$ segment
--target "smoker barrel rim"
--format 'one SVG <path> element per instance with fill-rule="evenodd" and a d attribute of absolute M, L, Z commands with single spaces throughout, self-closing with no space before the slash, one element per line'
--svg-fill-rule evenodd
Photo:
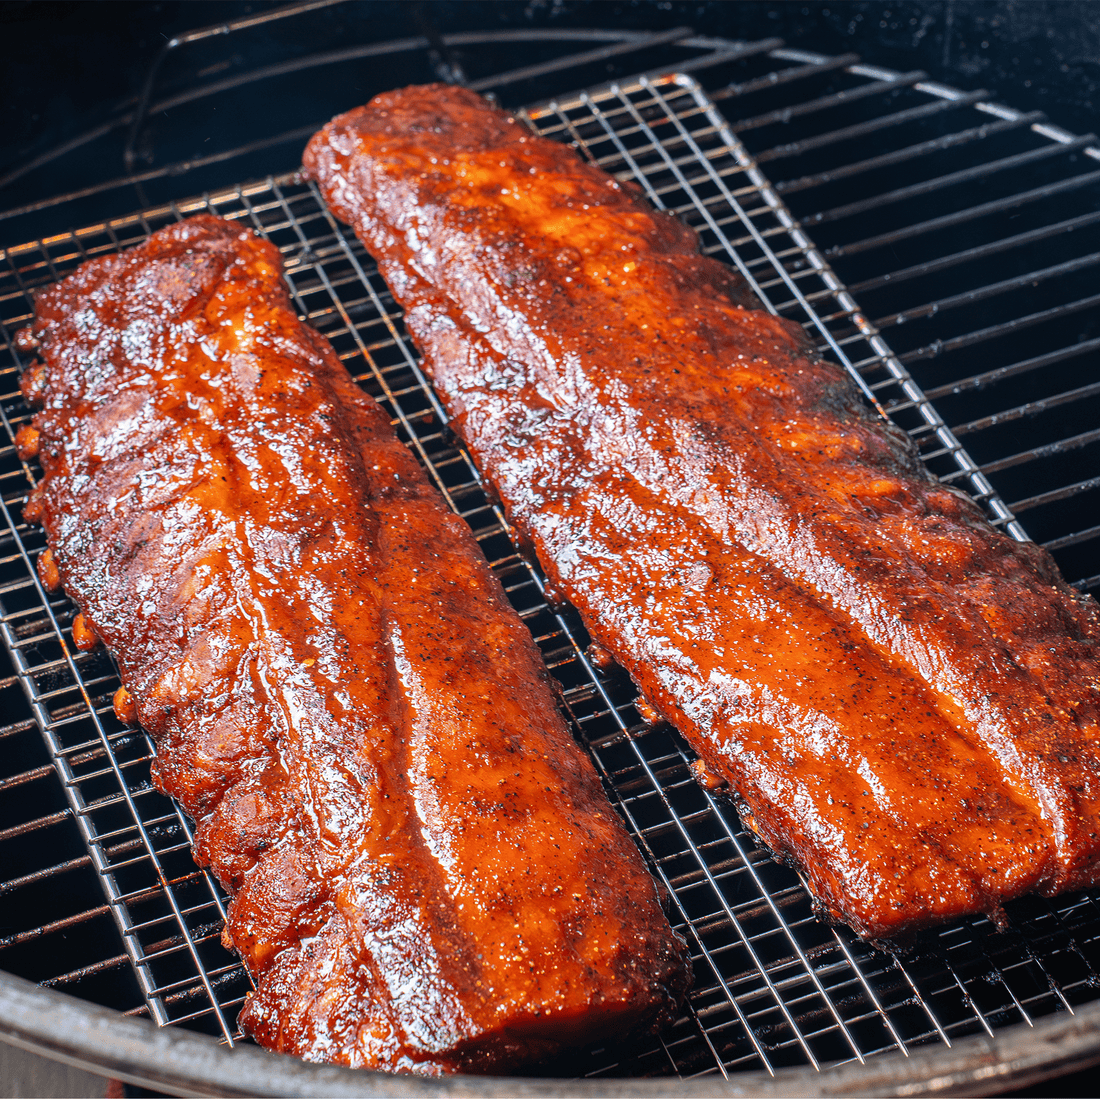
<path fill-rule="evenodd" d="M 1100 1065 L 1100 1002 L 1089 1003 L 1072 1015 L 1060 1014 L 1031 1026 L 1021 1022 L 996 1034 L 969 1036 L 947 1049 L 937 1045 L 919 1048 L 908 1054 L 879 1055 L 863 1063 L 843 1063 L 820 1071 L 807 1067 L 743 1074 L 727 1080 L 718 1076 L 690 1079 L 579 1079 L 458 1076 L 422 1078 L 308 1063 L 250 1045 L 229 1048 L 210 1037 L 176 1028 L 160 1028 L 146 1020 L 129 1017 L 0 971 L 0 1039 L 20 1048 L 93 1072 L 175 1095 L 329 1097 L 377 1096 L 382 1097 L 635 1097 L 932 1096 L 997 1095 L 1060 1074 Z"/>
<path fill-rule="evenodd" d="M 558 1096 L 565 1095 L 604 1096 L 987 1095 L 1100 1063 L 1100 1002 L 1092 1002 L 1071 1015 L 1063 1013 L 1044 1018 L 1035 1028 L 1023 1023 L 997 1030 L 995 1037 L 979 1036 L 960 1040 L 948 1048 L 935 1044 L 904 1054 L 874 1055 L 865 1064 L 845 1063 L 819 1072 L 807 1066 L 782 1070 L 774 1077 L 763 1072 L 737 1074 L 729 1081 L 717 1076 L 687 1080 L 588 1080 L 455 1077 L 443 1081 L 401 1077 L 306 1064 L 248 1046 L 231 1051 L 209 1038 L 174 1028 L 164 1029 L 0 972 L 0 1037 L 24 1049 L 163 1091 L 201 1095 L 401 1096 L 468 1095 Z M 918 89 L 941 99 L 944 87 L 923 80 Z M 855 64 L 848 70 L 870 76 L 888 71 Z M 1063 140 L 1045 128 L 1031 128 L 1053 142 Z M 768 56 L 785 56 L 796 51 L 774 50 Z M 141 1061 L 129 1062 L 132 1050 L 139 1052 Z"/>

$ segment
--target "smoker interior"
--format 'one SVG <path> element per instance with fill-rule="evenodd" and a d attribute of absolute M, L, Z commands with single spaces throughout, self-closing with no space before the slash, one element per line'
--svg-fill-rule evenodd
<path fill-rule="evenodd" d="M 163 224 L 203 210 L 238 219 L 279 246 L 299 312 L 329 338 L 358 381 L 391 412 L 397 430 L 477 537 L 559 681 L 565 710 L 657 878 L 670 890 L 672 923 L 689 941 L 697 978 L 683 1015 L 658 1037 L 634 1046 L 596 1048 L 532 1072 L 550 1078 L 807 1072 L 1023 1026 L 1094 1003 L 1100 986 L 1100 891 L 1013 902 L 1006 931 L 979 917 L 929 931 L 904 950 L 878 950 L 816 918 L 800 875 L 760 850 L 727 801 L 694 782 L 691 753 L 669 728 L 644 723 L 624 673 L 598 670 L 586 658 L 587 635 L 572 609 L 547 606 L 538 569 L 519 552 L 424 379 L 391 297 L 359 243 L 327 213 L 315 189 L 290 172 L 65 231 L 67 206 L 57 203 L 57 232 L 0 252 L 0 373 L 2 528 L 0 535 L 0 628 L 4 642 L 0 848 L 0 968 L 121 1012 L 239 1042 L 235 1018 L 250 981 L 219 939 L 225 896 L 190 856 L 190 823 L 149 781 L 150 740 L 116 721 L 109 703 L 118 678 L 105 652 L 79 653 L 71 643 L 72 604 L 43 592 L 32 568 L 44 537 L 21 519 L 21 503 L 38 470 L 18 460 L 10 439 L 29 415 L 16 390 L 24 358 L 11 341 L 31 317 L 33 292 L 92 257 L 136 243 Z M 979 498 L 993 523 L 1051 549 L 1069 581 L 1085 591 L 1100 586 L 1100 385 L 1093 368 L 1100 339 L 1094 271 L 1100 256 L 1100 150 L 1093 135 L 1077 136 L 989 96 L 936 85 L 919 72 L 899 73 L 766 41 L 732 42 L 680 33 L 649 36 L 612 32 L 523 43 L 524 69 L 478 72 L 475 60 L 516 50 L 517 32 L 450 35 L 442 46 L 461 49 L 472 84 L 523 111 L 535 129 L 567 142 L 700 230 L 704 250 L 739 267 L 768 307 L 801 323 L 824 354 L 848 366 L 870 399 L 911 434 L 936 475 Z M 553 82 L 553 96 L 536 103 L 518 98 L 534 76 Z M 608 50 L 632 77 L 598 85 Z M 150 176 L 147 185 L 172 186 L 171 170 Z"/>

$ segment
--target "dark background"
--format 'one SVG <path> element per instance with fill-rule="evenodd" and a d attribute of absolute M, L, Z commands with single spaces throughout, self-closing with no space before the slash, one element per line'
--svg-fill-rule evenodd
<path fill-rule="evenodd" d="M 1095 112 L 1100 71 L 1100 6 L 1093 0 L 873 0 L 804 3 L 797 0 L 711 0 L 704 2 L 641 0 L 438 0 L 425 5 L 442 31 L 505 26 L 621 26 L 649 30 L 688 24 L 701 33 L 751 39 L 779 34 L 793 45 L 828 53 L 856 50 L 875 63 L 903 69 L 918 67 L 945 81 L 993 88 L 1021 109 L 1041 108 L 1070 129 L 1088 128 Z M 167 0 L 147 3 L 112 0 L 3 0 L 0 4 L 2 35 L 0 166 L 71 135 L 79 125 L 136 94 L 148 64 L 164 39 L 182 31 L 280 5 L 212 0 Z M 322 23 L 325 34 L 370 41 L 418 33 L 414 4 L 406 0 L 361 0 L 267 28 L 262 48 L 273 55 L 307 45 Z"/>
<path fill-rule="evenodd" d="M 421 34 L 425 16 L 441 32 L 487 28 L 621 27 L 654 30 L 687 25 L 698 33 L 749 40 L 779 35 L 791 46 L 827 53 L 858 52 L 869 62 L 901 70 L 922 69 L 937 79 L 969 89 L 983 87 L 1012 107 L 1044 110 L 1052 121 L 1078 133 L 1091 131 L 1100 91 L 1100 4 L 1095 0 L 956 0 L 828 2 L 733 0 L 494 0 L 428 0 L 358 0 L 175 50 L 157 74 L 154 98 L 324 49 Z M 178 33 L 281 5 L 210 0 L 164 0 L 160 2 L 0 0 L 0 212 L 125 175 L 122 154 L 128 127 L 120 124 L 100 139 L 28 172 L 27 165 L 90 129 L 122 119 L 132 109 L 161 44 Z M 137 168 L 145 169 L 234 147 L 253 136 L 317 124 L 387 86 L 433 79 L 427 58 L 404 53 L 391 60 L 371 59 L 249 85 L 228 99 L 152 114 L 139 139 Z M 174 198 L 295 165 L 303 141 L 267 152 L 264 161 L 230 166 L 223 179 L 210 169 L 178 184 Z M 10 243 L 61 227 L 48 223 L 18 226 L 0 220 L 0 241 Z M 523 63 L 522 48 L 513 47 L 489 63 L 505 68 Z M 97 218 L 143 206 L 131 193 L 118 209 L 96 210 Z M 519 84 L 509 91 L 518 102 L 547 92 Z M 604 77 L 622 75 L 610 64 Z"/>
<path fill-rule="evenodd" d="M 922 69 L 935 79 L 967 89 L 983 88 L 1013 108 L 1045 111 L 1051 121 L 1079 134 L 1093 131 L 1100 86 L 1100 0 L 963 0 L 824 2 L 733 0 L 622 0 L 441 0 L 425 3 L 361 0 L 181 48 L 159 70 L 154 99 L 341 45 L 418 36 L 426 19 L 442 32 L 490 28 L 618 27 L 653 30 L 687 25 L 702 34 L 749 40 L 778 36 L 794 47 L 830 54 L 857 51 L 866 62 L 900 70 Z M 159 2 L 0 0 L 0 213 L 125 175 L 123 157 L 128 115 L 164 42 L 180 32 L 280 6 L 227 0 L 166 0 Z M 393 59 L 364 60 L 248 85 L 228 98 L 211 97 L 186 108 L 151 113 L 137 146 L 137 169 L 144 170 L 233 147 L 257 135 L 317 124 L 385 87 L 433 78 L 427 55 L 404 53 Z M 134 188 L 120 188 L 80 203 L 57 207 L 0 220 L 0 245 L 67 228 L 94 209 L 96 218 L 143 206 Z M 297 162 L 305 138 L 273 146 L 251 159 L 217 163 L 162 182 L 165 193 L 178 197 L 271 171 L 290 170 Z M 1095 1095 L 1096 1069 L 1025 1091 L 1019 1095 Z M 104 135 L 60 157 L 49 153 L 99 126 Z M 491 63 L 502 69 L 524 64 L 523 50 L 511 45 Z M 523 83 L 507 90 L 504 101 L 517 103 L 541 92 Z M 459 58 L 473 67 L 479 60 L 458 51 Z M 621 74 L 611 64 L 602 78 Z"/>

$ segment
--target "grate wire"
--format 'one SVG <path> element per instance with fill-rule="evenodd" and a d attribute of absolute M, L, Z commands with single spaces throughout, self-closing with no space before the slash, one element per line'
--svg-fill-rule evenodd
<path fill-rule="evenodd" d="M 692 752 L 667 728 L 647 725 L 622 670 L 598 668 L 589 655 L 587 634 L 572 610 L 549 605 L 540 572 L 517 552 L 501 509 L 489 500 L 468 454 L 448 438 L 443 410 L 423 375 L 392 298 L 362 247 L 327 213 L 314 186 L 286 174 L 0 252 L 0 303 L 7 351 L 0 411 L 9 441 L 28 414 L 13 386 L 21 359 L 10 335 L 30 319 L 33 288 L 63 276 L 84 259 L 128 247 L 170 221 L 204 210 L 246 222 L 280 247 L 295 306 L 330 340 L 355 377 L 382 405 L 454 510 L 467 519 L 561 685 L 563 703 L 602 780 L 672 902 L 672 922 L 688 938 L 698 978 L 683 1015 L 648 1048 L 590 1050 L 581 1071 L 590 1076 L 673 1072 L 684 1076 L 853 1061 L 1033 1019 L 1093 998 L 1100 983 L 1100 916 L 1094 894 L 1027 900 L 1014 907 L 1015 930 L 1007 939 L 982 918 L 925 934 L 908 953 L 877 950 L 816 919 L 802 879 L 759 848 L 726 800 L 695 781 Z M 817 203 L 816 192 L 838 180 L 880 172 L 1022 134 L 1038 134 L 1072 159 L 1095 140 L 1040 133 L 1041 120 L 990 107 L 987 92 L 943 95 L 919 73 L 897 74 L 766 44 L 719 45 L 689 68 L 715 67 L 717 92 L 682 74 L 642 76 L 526 109 L 535 129 L 575 143 L 587 158 L 643 187 L 653 204 L 678 213 L 701 230 L 704 249 L 737 265 L 769 308 L 798 322 L 850 372 L 872 402 L 910 431 L 941 478 L 962 481 L 1006 530 L 1026 538 L 1013 513 L 1096 488 L 1089 477 L 1005 504 L 985 475 L 1094 444 L 1096 431 L 1077 431 L 1059 442 L 976 463 L 956 439 L 1100 394 L 1092 382 L 964 420 L 952 431 L 934 401 L 969 389 L 982 392 L 1024 369 L 1013 363 L 923 388 L 908 368 L 1094 307 L 1095 296 L 946 338 L 893 351 L 881 330 L 1003 295 L 994 283 L 885 312 L 871 322 L 852 296 L 908 283 L 918 292 L 931 274 L 962 268 L 982 257 L 1073 236 L 1098 221 L 1088 212 L 900 267 L 896 272 L 862 269 L 849 291 L 835 265 L 898 242 L 1090 187 L 1100 173 L 1087 172 L 917 221 L 906 221 L 913 198 L 949 190 L 940 172 L 880 206 L 896 207 L 902 223 L 855 241 L 818 248 L 804 228 L 844 220 L 844 208 Z M 0 451 L 4 519 L 0 583 L 0 628 L 32 716 L 0 731 L 21 738 L 35 721 L 45 736 L 51 759 L 1 781 L 20 788 L 60 776 L 66 807 L 0 830 L 0 844 L 68 822 L 78 825 L 88 852 L 0 883 L 0 895 L 90 868 L 105 889 L 108 901 L 0 939 L 0 950 L 111 916 L 123 950 L 46 980 L 64 985 L 91 971 L 129 967 L 138 979 L 142 1001 L 127 1011 L 212 1030 L 229 1044 L 239 1037 L 232 1020 L 248 986 L 242 967 L 217 942 L 225 899 L 208 874 L 190 864 L 190 821 L 148 783 L 152 744 L 115 726 L 108 701 L 118 678 L 105 655 L 74 654 L 68 642 L 73 607 L 42 592 L 31 563 L 43 539 L 19 520 L 19 501 L 36 474 L 7 444 Z M 761 169 L 884 132 L 896 136 L 898 148 L 773 184 Z M 737 135 L 762 136 L 798 117 L 820 123 L 819 133 L 752 151 Z M 909 129 L 977 109 L 997 120 L 917 142 Z M 784 109 L 761 102 L 825 79 L 844 85 Z M 845 123 L 835 112 L 869 109 L 896 96 L 924 96 L 925 102 Z M 1056 548 L 1086 545 L 1100 534 L 1097 524 L 1051 539 Z M 1054 278 L 1091 264 L 1087 254 L 1048 264 Z M 1001 159 L 1016 169 L 1058 159 L 1025 151 Z M 955 172 L 958 183 L 974 183 L 995 162 Z M 1001 281 L 1006 295 L 1036 276 L 1026 270 Z M 1081 339 L 1066 351 L 1085 356 L 1097 342 Z M 1060 348 L 1029 357 L 1049 367 Z"/>

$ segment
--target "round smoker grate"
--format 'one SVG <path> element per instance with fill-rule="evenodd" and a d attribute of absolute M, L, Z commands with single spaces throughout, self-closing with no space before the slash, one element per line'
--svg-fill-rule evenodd
<path fill-rule="evenodd" d="M 726 1073 L 748 1083 L 761 1066 L 779 1070 L 839 1059 L 885 1065 L 882 1053 L 977 1032 L 1002 1034 L 1011 1023 L 1092 1001 L 1096 970 L 1095 902 L 1088 896 L 1015 906 L 1016 931 L 1006 940 L 982 920 L 933 934 L 899 961 L 815 921 L 796 875 L 774 865 L 691 779 L 684 750 L 665 732 L 640 726 L 628 684 L 615 677 L 594 679 L 582 655 L 585 638 L 578 622 L 545 608 L 537 577 L 517 558 L 464 456 L 446 444 L 433 397 L 424 387 L 388 296 L 361 250 L 330 221 L 309 189 L 283 178 L 8 250 L 3 299 L 8 336 L 28 315 L 24 287 L 56 278 L 86 256 L 133 242 L 167 219 L 205 207 L 250 221 L 281 245 L 303 314 L 327 334 L 371 390 L 387 401 L 406 437 L 480 536 L 565 687 L 569 708 L 655 867 L 675 892 L 701 973 L 690 1012 L 653 1050 L 590 1053 L 589 1073 Z M 792 188 L 767 165 L 786 159 L 747 143 L 749 134 L 768 131 L 773 91 L 800 93 L 786 109 L 821 123 L 798 153 L 886 132 L 913 146 L 909 127 L 980 110 L 987 98 L 929 91 L 922 81 L 765 45 L 708 44 L 694 69 L 723 113 L 715 116 L 699 86 L 656 75 L 528 111 L 539 127 L 560 125 L 612 170 L 635 171 L 657 200 L 702 223 L 710 250 L 731 246 L 775 308 L 806 322 L 864 377 L 873 393 L 922 438 L 941 475 L 978 480 L 927 413 L 919 393 L 832 279 L 852 257 L 813 228 L 842 220 L 801 216 L 809 230 L 789 225 L 771 199 L 815 195 L 814 185 Z M 8 686 L 27 690 L 65 785 L 62 808 L 13 826 L 23 836 L 76 820 L 87 853 L 4 884 L 10 896 L 87 870 L 114 892 L 87 920 L 116 919 L 123 941 L 116 955 L 45 977 L 70 988 L 124 965 L 140 984 L 142 1000 L 121 1007 L 232 1034 L 231 1020 L 245 988 L 239 966 L 218 951 L 218 895 L 188 858 L 187 822 L 146 783 L 147 744 L 112 727 L 107 703 L 114 673 L 102 656 L 78 656 L 72 669 L 20 552 L 20 540 L 35 537 L 16 521 L 27 477 L 8 448 L 3 497 L 16 514 L 4 548 L 3 628 L 20 673 Z M 1052 194 L 1029 200 L 1033 208 L 1090 187 L 1089 166 L 1070 165 L 1067 181 L 1042 182 Z M 34 942 L 59 937 L 58 919 L 15 933 L 3 962 Z M 13 775 L 11 789 L 56 782 L 47 760 Z M 942 276 L 943 251 L 901 282 Z M 11 366 L 4 410 L 13 429 L 25 414 L 13 397 Z M 1028 120 L 1012 131 L 1064 149 Z M 966 142 L 940 139 L 943 149 L 1006 136 L 1004 129 Z M 838 126 L 835 111 L 865 110 L 868 116 Z M 54 600 L 63 639 L 71 609 Z M 1059 263 L 1087 268 L 1089 251 Z M 806 98 L 823 80 L 844 86 Z M 881 120 L 930 107 L 937 110 L 887 123 Z M 1060 240 L 1070 233 L 1057 230 L 1027 242 Z M 739 155 L 729 130 L 747 140 Z M 857 126 L 855 138 L 831 136 Z M 38 733 L 22 722 L 18 737 Z"/>

